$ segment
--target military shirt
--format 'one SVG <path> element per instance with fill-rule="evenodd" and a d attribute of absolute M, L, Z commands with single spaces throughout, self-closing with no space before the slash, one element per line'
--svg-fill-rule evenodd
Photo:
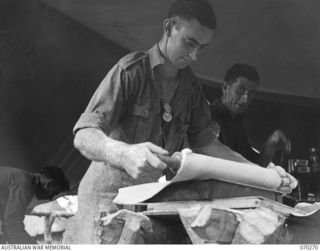
<path fill-rule="evenodd" d="M 185 147 L 197 148 L 208 144 L 218 136 L 219 129 L 217 125 L 211 121 L 210 113 L 207 101 L 204 96 L 198 80 L 189 67 L 179 70 L 179 84 L 171 103 L 173 117 L 171 121 L 162 123 L 162 117 L 163 105 L 159 95 L 154 73 L 157 66 L 165 63 L 164 59 L 161 55 L 159 48 L 155 45 L 148 51 L 133 52 L 123 58 L 111 69 L 98 88 L 91 99 L 85 111 L 81 116 L 74 128 L 74 132 L 83 128 L 98 128 L 105 132 L 111 138 L 131 144 L 146 142 L 151 142 L 166 149 L 171 153 L 178 151 Z"/>
<path fill-rule="evenodd" d="M 219 140 L 223 143 L 249 160 L 257 164 L 259 158 L 259 154 L 254 151 L 251 147 L 248 141 L 247 135 L 244 128 L 243 124 L 243 120 L 241 116 L 232 117 L 229 111 L 223 104 L 220 99 L 216 99 L 211 106 L 210 104 L 211 114 L 212 118 L 219 124 L 220 129 Z"/>

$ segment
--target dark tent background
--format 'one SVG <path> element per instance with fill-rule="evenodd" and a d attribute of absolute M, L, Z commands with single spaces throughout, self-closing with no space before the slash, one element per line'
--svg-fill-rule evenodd
<path fill-rule="evenodd" d="M 73 193 L 90 162 L 73 149 L 72 129 L 78 118 L 85 108 L 92 94 L 110 68 L 124 55 L 132 50 L 149 48 L 161 37 L 161 21 L 165 15 L 171 1 L 124 0 L 120 1 L 86 0 L 0 0 L 0 165 L 10 166 L 33 170 L 43 165 L 49 164 L 61 166 L 71 180 Z M 219 95 L 220 84 L 226 69 L 236 62 L 253 63 L 260 72 L 262 84 L 258 97 L 246 113 L 246 126 L 251 143 L 256 148 L 261 148 L 267 136 L 276 128 L 280 128 L 292 139 L 293 147 L 291 155 L 286 157 L 306 158 L 310 147 L 320 147 L 320 90 L 319 85 L 320 75 L 320 32 L 319 1 L 290 1 L 218 0 L 212 2 L 215 8 L 219 25 L 210 48 L 199 64 L 194 65 L 195 70 L 203 80 L 205 92 L 210 101 Z"/>

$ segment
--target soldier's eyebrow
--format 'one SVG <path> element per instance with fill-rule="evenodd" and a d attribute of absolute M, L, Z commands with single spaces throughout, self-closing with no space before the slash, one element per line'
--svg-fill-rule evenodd
<path fill-rule="evenodd" d="M 186 40 L 187 39 L 195 44 L 199 46 L 200 44 L 196 39 L 192 37 L 186 36 Z"/>
<path fill-rule="evenodd" d="M 207 44 L 209 43 L 203 44 L 202 44 L 194 38 L 192 37 L 188 37 L 187 35 L 186 39 L 187 39 L 195 44 L 200 47 L 203 48 L 209 45 Z"/>

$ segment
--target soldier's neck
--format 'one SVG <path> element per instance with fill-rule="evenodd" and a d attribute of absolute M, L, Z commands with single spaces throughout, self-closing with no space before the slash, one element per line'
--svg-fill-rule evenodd
<path fill-rule="evenodd" d="M 178 68 L 171 64 L 167 57 L 166 48 L 167 44 L 165 39 L 161 39 L 158 44 L 158 47 L 160 51 L 161 55 L 165 60 L 165 64 L 161 68 L 160 73 L 161 71 L 162 78 L 168 81 L 171 81 L 176 79 L 178 74 Z"/>

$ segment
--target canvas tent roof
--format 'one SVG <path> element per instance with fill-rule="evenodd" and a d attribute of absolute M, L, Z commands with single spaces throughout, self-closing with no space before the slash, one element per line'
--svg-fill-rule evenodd
<path fill-rule="evenodd" d="M 251 64 L 257 67 L 261 77 L 261 90 L 273 93 L 279 93 L 319 99 L 320 95 L 320 17 L 319 13 L 320 2 L 316 0 L 303 1 L 299 0 L 210 0 L 217 16 L 218 26 L 212 42 L 198 63 L 194 65 L 196 72 L 202 77 L 220 83 L 226 71 L 234 62 L 242 62 Z M 93 0 L 41 0 L 45 3 L 68 16 L 92 29 L 105 37 L 130 50 L 148 49 L 160 38 L 162 30 L 162 21 L 165 16 L 172 1 L 166 0 L 161 1 L 151 0 Z"/>

